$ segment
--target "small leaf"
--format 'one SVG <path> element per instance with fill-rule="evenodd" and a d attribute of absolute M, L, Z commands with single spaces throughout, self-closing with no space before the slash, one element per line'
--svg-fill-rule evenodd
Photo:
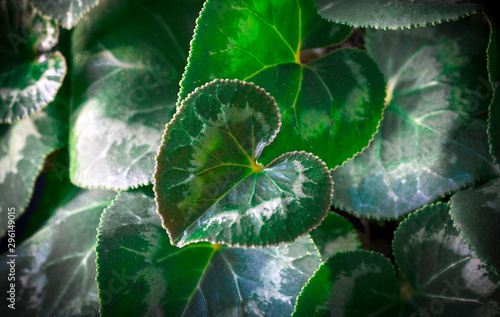
<path fill-rule="evenodd" d="M 283 244 L 277 247 L 250 249 L 233 248 L 205 243 L 191 244 L 180 249 L 170 244 L 156 212 L 156 207 L 151 189 L 146 187 L 121 193 L 111 207 L 106 210 L 99 228 L 97 252 L 99 296 L 102 316 L 207 316 L 288 316 L 292 313 L 296 298 L 302 287 L 320 264 L 319 255 L 310 237 L 302 237 L 292 244 Z"/>
<path fill-rule="evenodd" d="M 167 126 L 157 159 L 155 178 L 155 191 L 159 213 L 174 245 L 183 246 L 191 242 L 204 241 L 242 246 L 275 244 L 286 241 L 291 241 L 313 228 L 325 217 L 331 203 L 332 185 L 329 173 L 324 163 L 309 153 L 293 152 L 284 154 L 265 167 L 257 161 L 264 148 L 273 141 L 279 129 L 280 116 L 274 100 L 262 89 L 250 83 L 225 80 L 216 80 L 197 89 L 184 100 L 173 119 Z"/>
<path fill-rule="evenodd" d="M 322 256 L 322 260 L 325 261 L 336 253 L 340 252 L 357 250 L 361 248 L 361 243 L 350 221 L 335 213 L 329 212 L 327 216 L 318 227 L 310 232 L 310 235 Z"/>
<path fill-rule="evenodd" d="M 73 73 L 74 88 L 72 95 L 73 112 L 71 116 L 70 154 L 71 181 L 81 187 L 101 187 L 117 189 L 125 189 L 151 183 L 154 169 L 154 158 L 160 145 L 163 128 L 175 112 L 175 105 L 181 77 L 187 61 L 189 44 L 202 1 L 114 0 L 103 3 L 82 20 L 72 33 Z"/>
<path fill-rule="evenodd" d="M 396 218 L 436 200 L 448 193 L 455 191 L 470 183 L 493 177 L 498 173 L 488 152 L 485 116 L 477 115 L 487 108 L 490 99 L 477 94 L 487 81 L 485 58 L 487 35 L 483 29 L 476 28 L 468 19 L 425 28 L 396 31 L 368 30 L 366 41 L 368 51 L 378 63 L 388 79 L 387 96 L 387 106 L 382 123 L 370 146 L 361 154 L 332 173 L 336 188 L 336 197 L 334 204 L 340 208 L 360 216 L 385 219 Z"/>
<path fill-rule="evenodd" d="M 58 21 L 64 28 L 69 29 L 75 26 L 82 17 L 102 0 L 60 0 L 56 1 L 50 0 L 30 0 L 41 13 L 51 17 Z"/>
<path fill-rule="evenodd" d="M 451 208 L 450 212 L 455 226 L 459 231 L 461 236 L 467 241 L 470 247 L 474 250 L 478 257 L 484 259 L 486 263 L 490 265 L 500 274 L 500 179 L 495 179 L 475 188 L 471 188 L 458 192 L 451 197 Z"/>
<path fill-rule="evenodd" d="M 325 21 L 317 14 L 312 0 L 284 1 L 208 0 L 200 14 L 191 47 L 188 65 L 182 81 L 179 102 L 197 87 L 218 78 L 237 79 L 254 83 L 263 88 L 276 98 L 282 117 L 282 133 L 277 136 L 276 144 L 261 156 L 262 163 L 267 164 L 282 153 L 293 151 L 304 151 L 313 153 L 326 162 L 329 168 L 334 168 L 351 158 L 366 147 L 376 131 L 383 112 L 384 80 L 376 64 L 362 51 L 355 49 L 337 50 L 308 64 L 301 62 L 300 54 L 303 50 L 327 46 L 341 41 L 348 35 L 350 28 Z"/>
<path fill-rule="evenodd" d="M 0 24 L 0 123 L 11 123 L 25 118 L 47 106 L 55 97 L 62 83 L 66 73 L 66 64 L 64 56 L 59 52 L 47 52 L 57 44 L 59 33 L 57 25 L 54 21 L 39 15 L 27 0 L 4 0 L 0 10 L 1 17 Z"/>
<path fill-rule="evenodd" d="M 397 29 L 418 26 L 425 26 L 445 21 L 456 20 L 469 15 L 483 10 L 480 0 L 465 1 L 447 0 L 414 0 L 410 1 L 404 0 L 380 0 L 358 1 L 328 0 L 315 0 L 320 15 L 328 20 L 357 27 L 367 27 Z"/>
<path fill-rule="evenodd" d="M 116 193 L 111 191 L 99 190 L 81 190 L 69 192 L 71 196 L 64 197 L 62 205 L 58 207 L 58 202 L 54 201 L 52 215 L 38 232 L 20 245 L 15 245 L 15 252 L 4 254 L 1 258 L 0 274 L 7 280 L 10 266 L 5 264 L 9 261 L 15 261 L 15 280 L 10 281 L 15 284 L 15 312 L 17 316 L 37 316 L 41 317 L 64 316 L 79 316 L 98 315 L 97 285 L 95 278 L 96 266 L 95 261 L 96 231 L 103 209 L 109 204 Z M 0 289 L 3 294 L 9 294 L 10 282 L 1 282 Z M 8 315 L 13 311 L 5 304 L 0 306 L 0 312 L 3 316 Z M 36 211 L 46 213 L 45 209 Z"/>
<path fill-rule="evenodd" d="M 394 274 L 394 268 L 389 260 L 382 255 L 373 252 L 363 251 L 337 253 L 322 265 L 306 285 L 298 298 L 293 317 L 332 316 L 396 316 L 400 308 L 398 303 L 399 291 L 399 286 Z"/>
<path fill-rule="evenodd" d="M 485 263 L 478 259 L 461 238 L 458 231 L 453 227 L 453 223 L 449 214 L 449 205 L 437 204 L 423 209 L 409 216 L 400 226 L 396 232 L 393 244 L 396 261 L 401 271 L 413 289 L 413 293 L 406 303 L 402 316 L 410 316 L 415 313 L 440 315 L 446 312 L 446 316 L 498 316 L 500 312 L 500 277 L 486 267 Z"/>

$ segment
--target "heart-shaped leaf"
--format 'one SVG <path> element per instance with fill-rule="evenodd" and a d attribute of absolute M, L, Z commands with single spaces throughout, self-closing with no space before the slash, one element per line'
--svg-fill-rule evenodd
<path fill-rule="evenodd" d="M 289 316 L 292 312 L 296 298 L 302 287 L 321 263 L 319 255 L 310 237 L 302 237 L 292 244 L 283 244 L 277 247 L 250 249 L 233 248 L 205 243 L 191 244 L 180 249 L 170 244 L 156 211 L 156 207 L 151 189 L 146 187 L 121 193 L 110 208 L 105 211 L 99 230 L 97 252 L 99 296 L 102 316 L 213 316 Z"/>
<path fill-rule="evenodd" d="M 11 123 L 25 118 L 47 106 L 55 97 L 62 83 L 66 73 L 66 64 L 64 56 L 59 52 L 47 52 L 57 44 L 59 33 L 57 24 L 53 21 L 38 14 L 28 0 L 4 0 L 0 9 L 0 64 L 0 123 Z"/>
<path fill-rule="evenodd" d="M 125 189 L 151 183 L 154 169 L 154 158 L 160 145 L 163 128 L 175 112 L 175 105 L 181 77 L 186 64 L 189 44 L 202 1 L 114 0 L 104 2 L 81 21 L 72 33 L 73 75 L 74 88 L 72 95 L 73 112 L 71 116 L 70 149 L 71 160 L 70 165 L 72 182 L 81 187 L 98 187 Z"/>
<path fill-rule="evenodd" d="M 75 26 L 82 17 L 102 0 L 60 0 L 56 1 L 50 0 L 30 0 L 36 7 L 39 11 L 45 15 L 50 16 L 59 22 L 64 28 L 69 29 Z"/>
<path fill-rule="evenodd" d="M 449 205 L 438 204 L 423 209 L 409 216 L 400 226 L 396 232 L 394 242 L 394 253 L 397 264 L 409 284 L 401 284 L 401 298 L 396 279 L 392 273 L 393 269 L 388 260 L 379 255 L 362 251 L 356 251 L 336 254 L 323 264 L 303 290 L 298 298 L 294 316 L 322 316 L 330 314 L 345 316 L 451 316 L 469 316 L 473 317 L 496 316 L 500 315 L 500 277 L 487 267 L 468 247 L 455 228 L 449 214 Z"/>
<path fill-rule="evenodd" d="M 334 168 L 352 157 L 366 147 L 376 131 L 383 112 L 384 80 L 376 64 L 362 51 L 355 49 L 337 50 L 308 64 L 301 62 L 300 55 L 303 50 L 330 45 L 343 40 L 349 32 L 349 28 L 323 20 L 315 11 L 313 0 L 283 1 L 209 0 L 205 4 L 198 21 L 191 47 L 188 65 L 182 81 L 179 102 L 197 87 L 217 78 L 237 79 L 255 83 L 275 97 L 282 116 L 282 131 L 273 147 L 261 155 L 261 161 L 266 164 L 282 153 L 301 150 L 313 153 L 325 161 L 330 168 Z"/>
<path fill-rule="evenodd" d="M 389 29 L 397 29 L 418 26 L 425 26 L 445 21 L 456 20 L 474 13 L 482 11 L 483 9 L 481 0 L 464 1 L 448 0 L 414 0 L 410 1 L 406 0 L 375 0 L 355 1 L 333 0 L 315 0 L 320 15 L 329 20 L 336 22 L 350 25 L 356 27 L 369 27 Z"/>
<path fill-rule="evenodd" d="M 488 85 L 485 61 L 487 34 L 483 29 L 478 29 L 468 19 L 425 28 L 393 31 L 377 30 L 368 30 L 366 41 L 367 49 L 378 63 L 388 79 L 387 106 L 382 123 L 370 146 L 361 154 L 332 173 L 336 186 L 335 205 L 355 214 L 375 218 L 396 218 L 431 202 L 448 193 L 481 179 L 490 178 L 497 173 L 488 151 L 486 131 L 486 116 L 477 115 L 488 108 L 489 99 L 482 96 L 484 85 Z"/>
<path fill-rule="evenodd" d="M 323 162 L 309 153 L 293 152 L 284 154 L 265 167 L 257 161 L 264 148 L 272 142 L 278 132 L 280 124 L 280 115 L 273 99 L 262 89 L 251 83 L 229 80 L 215 80 L 197 89 L 184 100 L 171 122 L 167 126 L 157 158 L 155 178 L 155 191 L 159 212 L 173 244 L 179 246 L 198 241 L 244 246 L 276 244 L 285 241 L 290 241 L 307 232 L 321 222 L 330 206 L 333 187 L 328 170 Z"/>
<path fill-rule="evenodd" d="M 450 212 L 455 226 L 459 231 L 461 235 L 480 258 L 484 259 L 486 263 L 494 267 L 499 274 L 500 272 L 500 179 L 495 179 L 475 188 L 471 188 L 458 192 L 451 197 L 451 208 Z"/>
<path fill-rule="evenodd" d="M 68 191 L 68 195 L 60 201 L 52 201 L 52 211 L 40 210 L 35 211 L 52 215 L 38 232 L 20 245 L 15 245 L 14 252 L 9 252 L 0 257 L 2 264 L 0 268 L 0 273 L 6 280 L 0 284 L 1 293 L 6 295 L 14 282 L 15 306 L 15 312 L 17 316 L 38 316 L 42 317 L 63 316 L 94 316 L 98 314 L 97 284 L 95 279 L 96 269 L 96 255 L 95 251 L 96 241 L 96 231 L 103 209 L 109 204 L 116 193 L 112 191 L 100 190 L 78 190 Z M 0 307 L 0 314 L 7 317 L 13 310 L 6 305 L 13 303 L 5 301 Z M 11 267 L 15 267 L 15 273 L 11 274 L 14 278 L 7 282 Z M 15 265 L 8 265 L 10 260 Z M 13 231 L 15 236 L 16 226 Z M 48 208 L 47 204 L 42 205 Z"/>

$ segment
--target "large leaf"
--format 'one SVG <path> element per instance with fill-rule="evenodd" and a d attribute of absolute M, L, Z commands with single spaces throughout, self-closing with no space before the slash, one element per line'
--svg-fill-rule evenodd
<path fill-rule="evenodd" d="M 305 287 L 298 298 L 294 316 L 323 316 L 331 314 L 338 316 L 456 316 L 500 316 L 500 277 L 486 267 L 485 263 L 478 259 L 461 238 L 449 215 L 449 205 L 439 204 L 421 210 L 411 215 L 400 226 L 396 232 L 394 242 L 394 254 L 399 268 L 410 285 L 403 284 L 400 297 L 396 278 L 392 273 L 393 269 L 388 260 L 379 255 L 360 251 L 337 253 L 321 266 Z"/>
<path fill-rule="evenodd" d="M 252 82 L 265 89 L 275 98 L 282 114 L 282 132 L 277 138 L 275 145 L 263 154 L 261 161 L 266 164 L 285 152 L 302 150 L 313 153 L 325 161 L 330 168 L 334 168 L 350 158 L 367 146 L 377 128 L 383 111 L 384 81 L 375 63 L 362 51 L 355 49 L 338 50 L 308 64 L 301 63 L 300 54 L 304 49 L 326 46 L 343 40 L 348 33 L 349 28 L 325 21 L 316 13 L 312 0 L 286 1 L 282 0 L 262 1 L 238 0 L 209 0 L 205 4 L 198 20 L 194 38 L 191 44 L 189 63 L 182 81 L 179 102 L 197 87 L 217 78 L 237 79 Z"/>
<path fill-rule="evenodd" d="M 7 229 L 8 221 L 8 209 L 14 207 L 16 220 L 23 213 L 31 198 L 35 181 L 43 166 L 45 158 L 53 151 L 63 146 L 67 139 L 67 121 L 68 105 L 64 94 L 62 90 L 56 100 L 45 109 L 29 118 L 22 120 L 11 125 L 0 125 L 0 236 L 4 235 Z"/>
<path fill-rule="evenodd" d="M 69 29 L 76 25 L 83 16 L 86 13 L 100 2 L 100 0 L 60 0 L 56 1 L 50 0 L 30 0 L 36 7 L 39 11 L 45 15 L 50 16 L 59 22 L 64 28 Z"/>
<path fill-rule="evenodd" d="M 98 282 L 102 316 L 218 316 L 286 316 L 291 314 L 296 298 L 302 287 L 320 264 L 320 257 L 309 236 L 301 238 L 292 244 L 283 244 L 278 247 L 251 249 L 230 248 L 206 243 L 191 244 L 180 249 L 171 245 L 158 217 L 152 191 L 148 187 L 126 192 L 121 192 L 112 206 L 105 211 L 99 230 L 97 251 L 98 255 Z"/>
<path fill-rule="evenodd" d="M 113 191 L 97 190 L 81 190 L 68 192 L 71 196 L 65 197 L 62 202 L 52 201 L 52 216 L 37 233 L 20 245 L 15 245 L 14 252 L 9 252 L 1 257 L 0 275 L 6 279 L 0 285 L 1 294 L 6 294 L 11 287 L 10 283 L 15 283 L 15 311 L 6 306 L 12 302 L 5 302 L 0 307 L 0 315 L 7 316 L 14 311 L 17 316 L 96 316 L 98 312 L 97 284 L 95 280 L 96 268 L 95 260 L 96 232 L 102 211 L 110 202 L 115 195 Z M 15 272 L 12 276 L 16 279 L 7 282 L 10 266 L 7 261 L 15 261 Z M 45 214 L 47 210 L 36 210 Z"/>
<path fill-rule="evenodd" d="M 483 86 L 486 75 L 485 54 L 488 34 L 482 29 L 475 28 L 468 20 L 424 28 L 398 31 L 368 30 L 366 42 L 369 52 L 379 64 L 388 79 L 387 106 L 382 123 L 370 146 L 363 153 L 333 172 L 333 178 L 336 184 L 336 198 L 333 204 L 352 213 L 366 217 L 383 218 L 396 218 L 431 202 L 446 194 L 478 180 L 494 176 L 496 172 L 488 151 L 485 116 L 477 116 L 489 105 L 489 99 L 477 95 L 477 88 Z"/>
<path fill-rule="evenodd" d="M 58 52 L 48 52 L 58 41 L 59 31 L 56 23 L 50 19 L 40 16 L 28 2 L 28 0 L 2 0 L 0 10 L 0 123 L 11 123 L 27 117 L 43 108 L 53 101 L 57 92 L 61 86 L 66 73 L 66 63 L 62 54 Z"/>
<path fill-rule="evenodd" d="M 490 42 L 488 48 L 488 60 L 489 80 L 492 86 L 484 85 L 486 89 L 486 94 L 483 89 L 483 94 L 485 93 L 485 96 L 492 95 L 492 100 L 489 108 L 488 129 L 488 133 L 490 145 L 490 151 L 496 163 L 500 163 L 500 92 L 499 94 L 500 86 L 500 62 L 499 58 L 500 54 L 499 43 L 499 36 L 497 26 L 498 20 L 493 19 L 493 17 L 489 17 L 491 31 L 490 36 Z"/>
<path fill-rule="evenodd" d="M 158 211 L 162 216 L 164 225 L 174 245 L 182 246 L 191 242 L 204 241 L 244 246 L 276 244 L 285 241 L 291 241 L 318 225 L 325 216 L 331 202 L 333 191 L 330 174 L 324 163 L 309 153 L 301 152 L 292 152 L 284 154 L 265 167 L 257 161 L 265 147 L 273 141 L 280 127 L 280 115 L 274 100 L 262 89 L 250 83 L 230 80 L 215 80 L 197 89 L 184 100 L 171 122 L 167 125 L 158 156 L 155 177 L 155 192 L 158 204 Z"/>
<path fill-rule="evenodd" d="M 367 0 L 355 1 L 333 0 L 315 0 L 320 15 L 329 20 L 358 27 L 367 27 L 396 29 L 417 26 L 424 26 L 444 21 L 457 20 L 473 13 L 483 11 L 482 0 L 463 1 L 451 0 L 414 0 L 410 1 L 406 0 Z"/>
<path fill-rule="evenodd" d="M 500 272 L 500 179 L 495 179 L 475 188 L 471 188 L 458 192 L 451 197 L 451 214 L 455 226 L 459 231 L 461 235 L 480 258 L 484 259 L 487 264 L 492 265 L 499 274 Z"/>
<path fill-rule="evenodd" d="M 140 1 L 136 0 L 124 1 L 113 0 L 104 2 L 78 24 L 72 34 L 72 48 L 74 68 L 73 108 L 70 138 L 71 180 L 80 187 L 101 187 L 123 189 L 151 183 L 154 167 L 154 158 L 161 141 L 162 130 L 174 113 L 179 84 L 186 62 L 190 40 L 202 1 L 162 1 L 156 0 Z"/>

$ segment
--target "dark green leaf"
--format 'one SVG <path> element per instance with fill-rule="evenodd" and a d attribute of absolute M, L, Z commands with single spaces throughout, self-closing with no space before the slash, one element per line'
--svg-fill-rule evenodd
<path fill-rule="evenodd" d="M 279 130 L 280 116 L 273 98 L 262 89 L 250 83 L 230 80 L 216 80 L 197 89 L 183 101 L 172 121 L 167 125 L 158 156 L 155 177 L 155 192 L 158 203 L 158 211 L 162 216 L 164 225 L 174 245 L 182 246 L 192 242 L 203 241 L 243 246 L 275 244 L 286 241 L 291 241 L 313 228 L 325 217 L 331 203 L 332 184 L 328 169 L 323 162 L 309 153 L 301 152 L 292 152 L 284 154 L 265 167 L 258 162 L 261 153 L 266 146 L 272 142 Z"/>
<path fill-rule="evenodd" d="M 352 251 L 354 252 L 337 253 L 321 266 L 302 291 L 297 301 L 293 317 L 334 316 L 354 317 L 361 316 L 395 316 L 398 311 L 399 286 L 394 274 L 394 268 L 389 260 L 382 255 L 373 252 L 363 251 Z"/>
<path fill-rule="evenodd" d="M 292 312 L 296 298 L 302 287 L 320 264 L 319 254 L 309 237 L 302 237 L 292 244 L 283 244 L 277 247 L 250 249 L 231 248 L 205 243 L 191 244 L 180 249 L 171 245 L 158 217 L 152 191 L 147 187 L 127 192 L 121 192 L 112 206 L 106 210 L 100 225 L 97 250 L 98 256 L 98 282 L 102 316 L 217 316 L 289 316 Z"/>
<path fill-rule="evenodd" d="M 454 226 L 458 229 L 461 235 L 480 258 L 484 259 L 487 264 L 492 265 L 500 274 L 500 179 L 495 179 L 484 184 L 476 188 L 471 188 L 458 192 L 451 197 L 451 215 L 454 222 Z"/>
<path fill-rule="evenodd" d="M 369 0 L 355 1 L 333 0 L 315 0 L 320 15 L 329 20 L 357 27 L 367 27 L 396 29 L 427 25 L 445 21 L 456 20 L 474 13 L 479 12 L 483 9 L 480 0 L 465 1 L 447 0 L 414 0 L 410 1 L 406 0 Z"/>
<path fill-rule="evenodd" d="M 345 218 L 335 213 L 329 212 L 327 216 L 318 227 L 310 232 L 310 235 L 320 252 L 322 256 L 323 261 L 325 261 L 336 253 L 346 251 L 353 251 L 361 248 L 361 243 L 358 236 L 354 230 L 354 226 Z"/>
<path fill-rule="evenodd" d="M 500 277 L 489 270 L 486 266 L 470 249 L 454 227 L 449 212 L 449 205 L 439 204 L 423 209 L 411 215 L 400 226 L 396 232 L 393 245 L 396 260 L 402 273 L 413 288 L 413 293 L 406 303 L 402 316 L 410 316 L 418 312 L 422 316 L 430 315 L 463 316 L 500 316 Z"/>
<path fill-rule="evenodd" d="M 59 30 L 55 22 L 38 14 L 27 0 L 2 0 L 0 14 L 0 123 L 11 123 L 27 117 L 45 107 L 54 99 L 62 83 L 66 73 L 66 64 L 64 56 L 58 52 L 47 52 L 58 42 Z"/>
<path fill-rule="evenodd" d="M 388 79 L 387 106 L 382 123 L 370 146 L 361 154 L 332 173 L 336 186 L 336 198 L 333 204 L 352 213 L 366 217 L 383 218 L 397 218 L 479 179 L 490 178 L 497 173 L 488 152 L 485 116 L 476 115 L 487 109 L 489 98 L 482 96 L 484 86 L 487 82 L 485 58 L 487 35 L 484 29 L 478 29 L 467 20 L 425 28 L 397 31 L 367 30 L 367 49 L 377 62 Z"/>
<path fill-rule="evenodd" d="M 283 125 L 274 145 L 262 154 L 261 161 L 266 164 L 285 152 L 303 150 L 319 156 L 331 168 L 338 166 L 366 147 L 376 130 L 383 110 L 384 81 L 376 64 L 362 51 L 355 49 L 338 50 L 308 64 L 301 63 L 300 56 L 302 50 L 329 45 L 344 40 L 350 28 L 325 21 L 317 14 L 312 0 L 282 1 L 277 0 L 256 2 L 245 0 L 208 0 L 199 18 L 190 51 L 189 64 L 182 80 L 179 102 L 197 87 L 217 78 L 237 79 L 255 83 L 275 97 L 281 113 Z"/>
<path fill-rule="evenodd" d="M 500 62 L 499 58 L 500 54 L 499 43 L 499 37 L 495 20 L 491 17 L 489 17 L 491 31 L 490 36 L 490 42 L 488 48 L 488 61 L 489 79 L 491 86 L 486 86 L 486 88 L 490 88 L 491 90 L 485 92 L 493 95 L 489 110 L 488 132 L 490 147 L 490 151 L 496 164 L 500 163 L 500 96 L 499 92 L 500 86 Z"/>
<path fill-rule="evenodd" d="M 97 285 L 95 280 L 96 268 L 95 260 L 96 232 L 102 211 L 111 201 L 116 192 L 101 190 L 81 190 L 75 194 L 72 190 L 73 197 L 64 197 L 66 203 L 54 210 L 53 215 L 39 231 L 21 245 L 15 245 L 15 252 L 6 254 L 1 257 L 0 275 L 4 278 L 0 287 L 2 294 L 7 294 L 12 282 L 7 280 L 10 268 L 8 261 L 15 261 L 15 270 L 14 277 L 16 302 L 15 307 L 16 316 L 80 316 L 97 315 L 98 311 Z M 0 308 L 0 314 L 3 316 L 14 311 L 7 307 L 8 303 L 5 299 Z"/>
<path fill-rule="evenodd" d="M 98 187 L 124 189 L 150 183 L 154 169 L 154 157 L 160 144 L 163 128 L 173 115 L 180 81 L 186 62 L 192 32 L 202 1 L 161 1 L 157 0 L 139 1 L 134 0 L 124 1 L 115 0 L 104 2 L 81 21 L 73 31 L 72 46 L 74 69 L 72 102 L 75 108 L 72 115 L 70 142 L 71 168 L 71 180 L 80 187 Z"/>
<path fill-rule="evenodd" d="M 100 0 L 56 0 L 58 1 L 50 0 L 30 0 L 36 7 L 40 12 L 46 15 L 50 16 L 59 22 L 64 28 L 69 29 L 76 25 L 78 22 L 86 13 L 100 2 Z"/>

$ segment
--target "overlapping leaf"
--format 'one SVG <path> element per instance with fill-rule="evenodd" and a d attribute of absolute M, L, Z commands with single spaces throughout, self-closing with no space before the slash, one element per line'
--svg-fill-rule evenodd
<path fill-rule="evenodd" d="M 498 316 L 500 312 L 500 278 L 483 263 L 468 247 L 455 228 L 449 214 L 449 205 L 439 204 L 419 210 L 402 223 L 395 234 L 394 253 L 399 268 L 410 285 L 410 289 L 405 298 L 399 298 L 399 289 L 389 261 L 379 255 L 358 251 L 336 254 L 323 264 L 303 290 L 298 298 L 294 316 L 317 316 L 331 313 L 335 315 L 350 316 L 368 315 L 373 316 L 430 316 L 435 315 L 458 316 Z"/>
<path fill-rule="evenodd" d="M 480 258 L 484 259 L 486 263 L 492 266 L 500 273 L 500 179 L 495 179 L 475 188 L 471 188 L 458 192 L 451 197 L 451 214 L 455 226 L 459 231 L 462 237 L 467 241 L 469 245 Z"/>
<path fill-rule="evenodd" d="M 444 21 L 456 20 L 469 15 L 483 10 L 482 1 L 480 0 L 465 1 L 447 0 L 415 0 L 411 1 L 403 0 L 375 0 L 355 1 L 333 0 L 315 0 L 319 14 L 329 20 L 357 27 L 369 27 L 389 29 L 395 29 L 406 28 L 416 26 L 424 26 Z"/>
<path fill-rule="evenodd" d="M 180 79 L 186 63 L 190 39 L 202 1 L 161 1 L 157 0 L 131 1 L 106 1 L 92 11 L 73 31 L 72 48 L 74 68 L 72 101 L 73 107 L 70 141 L 71 169 L 71 180 L 81 187 L 101 187 L 123 189 L 134 187 L 151 182 L 154 168 L 154 157 L 160 144 L 162 130 L 174 113 Z"/>
<path fill-rule="evenodd" d="M 98 315 L 97 285 L 95 280 L 96 268 L 95 260 L 96 230 L 102 212 L 115 196 L 115 192 L 102 190 L 80 190 L 68 192 L 71 196 L 64 197 L 61 205 L 56 201 L 52 202 L 53 214 L 39 231 L 21 245 L 15 245 L 15 252 L 5 254 L 0 258 L 3 264 L 0 268 L 0 274 L 7 280 L 0 284 L 0 288 L 3 294 L 7 294 L 11 284 L 7 281 L 10 266 L 5 264 L 9 261 L 15 260 L 15 272 L 14 276 L 16 303 L 14 312 L 6 304 L 0 306 L 0 313 L 3 317 L 13 312 L 20 316 L 75 316 Z M 44 210 L 36 210 L 43 213 L 47 212 Z"/>
<path fill-rule="evenodd" d="M 486 116 L 480 115 L 489 105 L 491 94 L 483 94 L 488 88 L 485 57 L 488 33 L 465 20 L 426 28 L 397 31 L 376 30 L 367 32 L 367 48 L 388 78 L 387 107 L 379 130 L 370 146 L 360 155 L 332 173 L 337 193 L 334 204 L 357 215 L 379 218 L 397 218 L 467 184 L 493 176 L 497 173 L 488 152 L 486 129 Z"/>
<path fill-rule="evenodd" d="M 280 115 L 272 97 L 262 89 L 250 83 L 230 80 L 216 80 L 197 89 L 185 99 L 173 119 L 167 126 L 157 159 L 155 178 L 155 191 L 159 212 L 173 244 L 182 246 L 191 242 L 204 241 L 234 245 L 265 245 L 294 240 L 321 222 L 331 204 L 332 186 L 330 175 L 324 163 L 313 155 L 303 152 L 292 152 L 284 154 L 265 167 L 257 161 L 261 154 L 274 139 L 280 127 Z"/>
<path fill-rule="evenodd" d="M 60 0 L 56 1 L 50 0 L 30 0 L 36 7 L 43 14 L 51 17 L 58 21 L 64 28 L 69 29 L 75 26 L 82 17 L 86 13 L 100 2 L 100 0 Z"/>
<path fill-rule="evenodd" d="M 27 117 L 45 107 L 54 99 L 62 83 L 66 73 L 66 64 L 64 56 L 57 51 L 49 52 L 57 43 L 59 35 L 58 27 L 55 22 L 38 14 L 27 0 L 1 0 L 0 6 L 0 123 L 11 123 Z"/>
<path fill-rule="evenodd" d="M 290 151 L 301 150 L 313 153 L 325 161 L 330 168 L 334 168 L 350 158 L 367 146 L 377 128 L 383 111 L 384 81 L 375 63 L 362 51 L 355 49 L 338 50 L 308 64 L 301 63 L 300 56 L 302 50 L 330 45 L 344 40 L 350 28 L 325 21 L 317 14 L 312 0 L 281 1 L 277 0 L 256 2 L 247 0 L 209 0 L 205 4 L 198 20 L 195 36 L 192 42 L 188 66 L 182 80 L 179 102 L 197 87 L 217 78 L 237 79 L 252 82 L 265 89 L 275 98 L 280 109 L 283 123 L 275 145 L 260 158 L 266 164 L 279 155 Z"/>
<path fill-rule="evenodd" d="M 130 315 L 137 316 L 205 316 L 210 315 L 233 316 L 286 316 L 291 314 L 296 298 L 302 287 L 320 264 L 320 257 L 310 237 L 302 237 L 292 244 L 283 244 L 278 247 L 251 249 L 232 248 L 205 243 L 191 244 L 180 249 L 171 245 L 158 217 L 151 188 L 146 187 L 127 192 L 121 192 L 112 206 L 105 211 L 99 230 L 97 251 L 98 255 L 98 282 L 102 316 Z"/>

